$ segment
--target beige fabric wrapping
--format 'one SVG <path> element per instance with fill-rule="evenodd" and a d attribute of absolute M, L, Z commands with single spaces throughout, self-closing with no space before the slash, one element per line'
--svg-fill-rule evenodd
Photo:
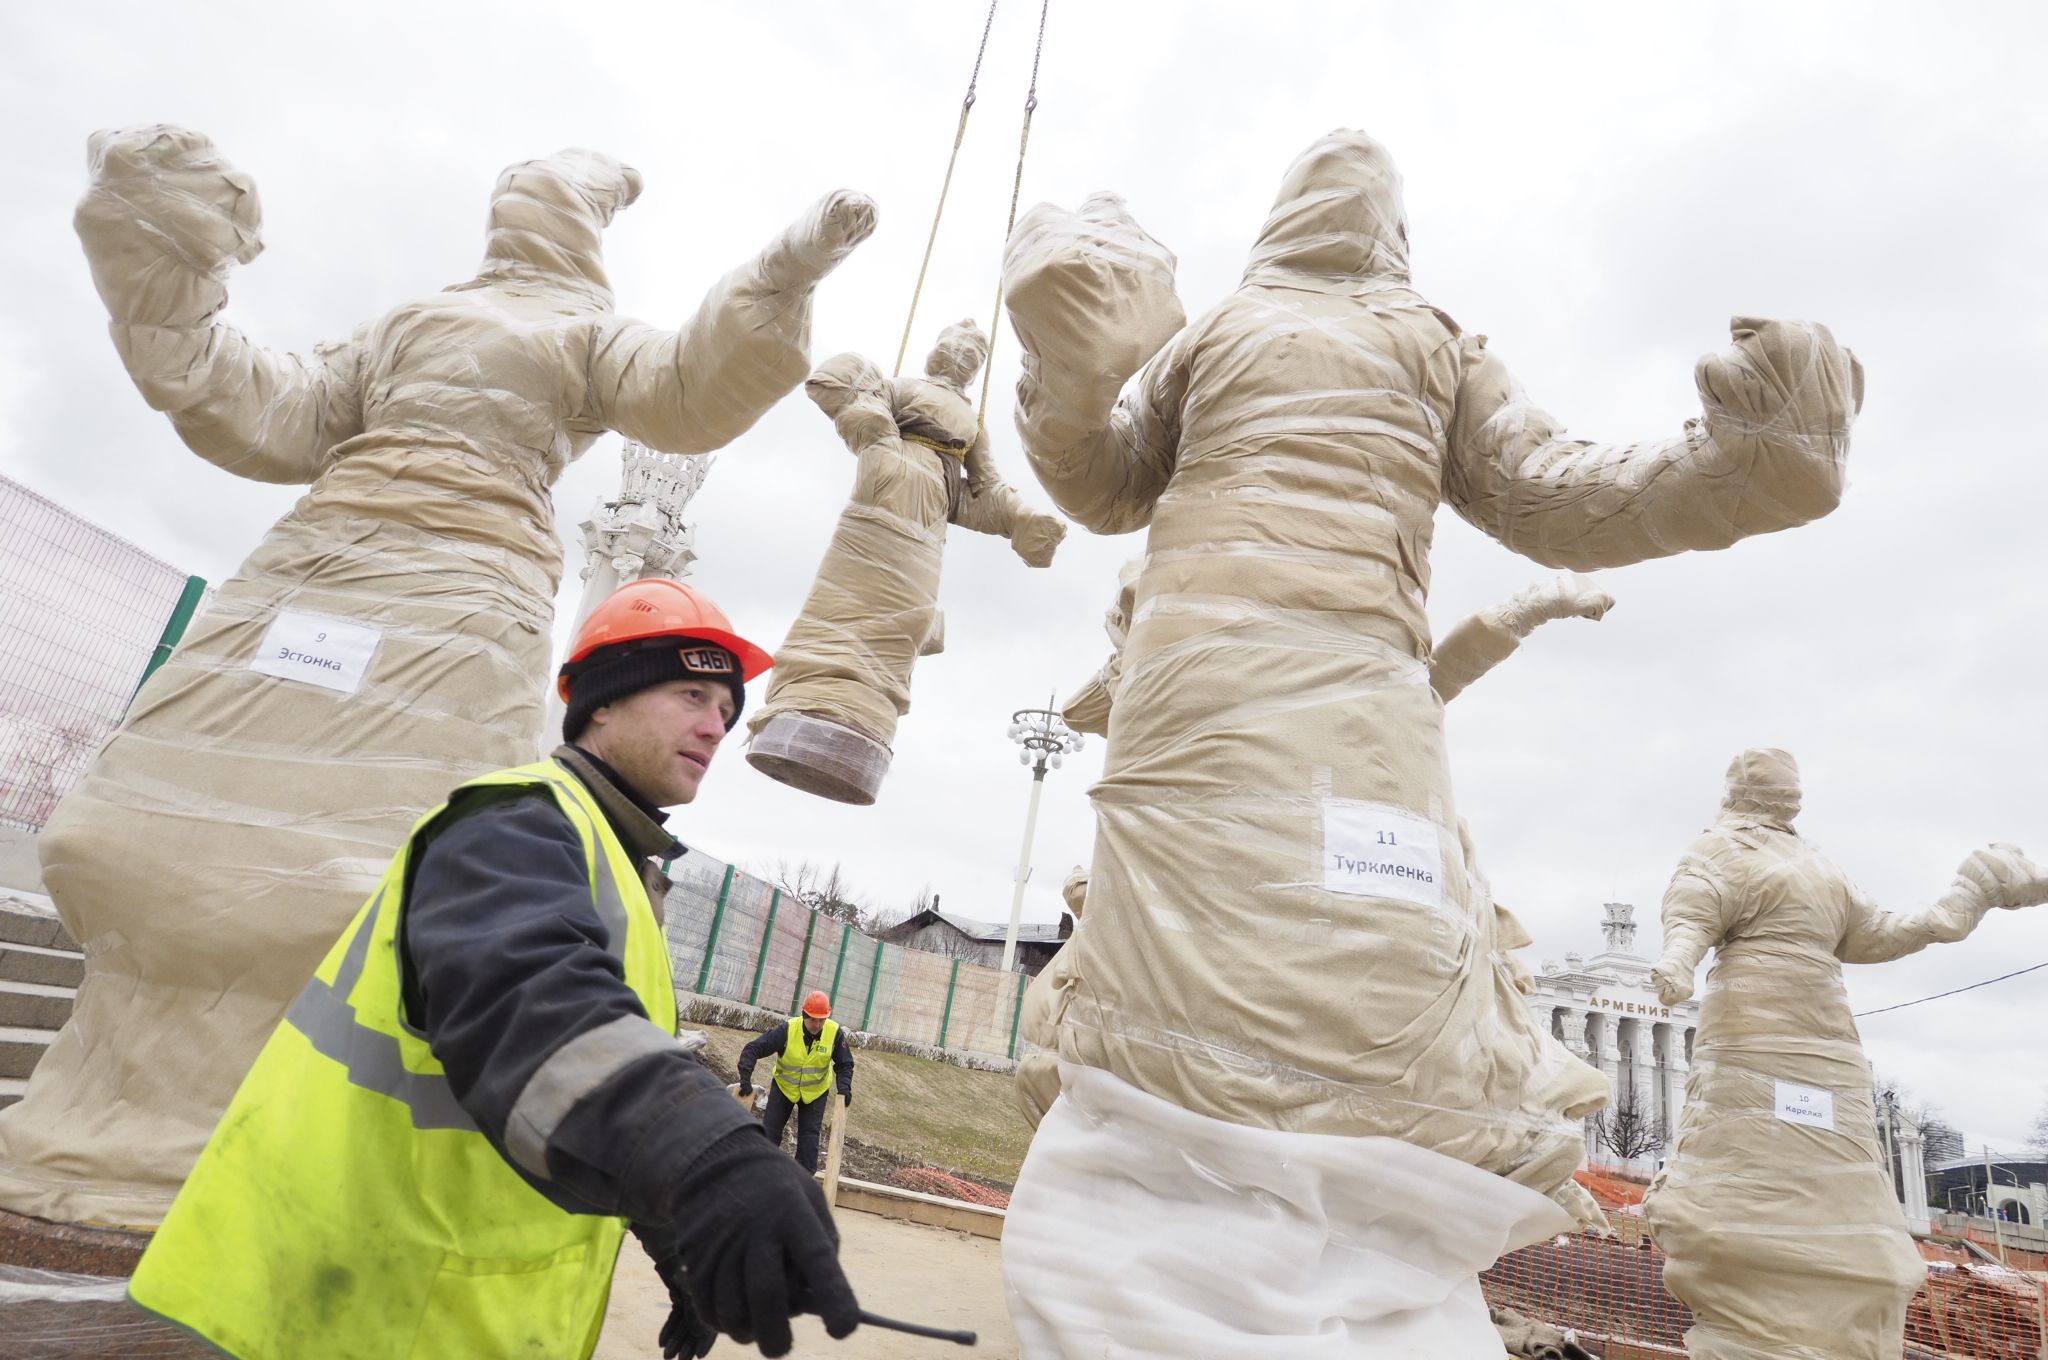
<path fill-rule="evenodd" d="M 1433 513 L 1444 499 L 1509 546 L 1548 563 L 1595 569 L 1780 528 L 1829 509 L 1841 488 L 1855 366 L 1820 326 L 1742 322 L 1733 352 L 1701 365 L 1705 418 L 1685 438 L 1624 449 L 1575 444 L 1523 400 L 1495 357 L 1409 287 L 1399 179 L 1383 147 L 1346 130 L 1320 139 L 1288 172 L 1239 290 L 1174 335 L 1170 257 L 1102 196 L 1077 215 L 1041 205 L 1021 219 L 1004 264 L 1010 313 L 1026 349 L 1017 420 L 1034 471 L 1065 513 L 1101 533 L 1151 526 L 1100 784 L 1089 927 L 1074 945 L 1076 982 L 1059 1032 L 1061 1054 L 1198 1113 L 1257 1127 L 1402 1138 L 1551 1194 L 1568 1180 L 1583 1148 L 1579 1116 L 1604 1099 L 1605 1081 L 1531 1022 L 1507 971 L 1496 966 L 1495 914 L 1472 893 L 1459 843 L 1424 611 Z M 1385 866 L 1373 840 L 1406 834 L 1430 881 Z"/>
<path fill-rule="evenodd" d="M 1054 517 L 1031 509 L 996 473 L 987 437 L 964 390 L 987 356 L 987 341 L 971 319 L 946 327 L 927 362 L 927 377 L 889 380 L 865 357 L 844 353 L 823 364 L 805 386 L 858 460 L 853 488 L 798 617 L 778 650 L 767 697 L 748 725 L 757 734 L 777 714 L 788 712 L 828 720 L 889 747 L 909 703 L 913 665 L 933 633 L 953 481 L 963 476 L 954 459 L 964 460 L 966 481 L 955 522 L 964 528 L 1007 539 L 1029 566 L 1048 566 L 1066 527 Z M 958 454 L 939 452 L 905 433 L 961 450 Z"/>
<path fill-rule="evenodd" d="M 1686 1338 L 1688 1353 L 1702 1360 L 1894 1360 L 1901 1354 L 1906 1303 L 1926 1277 L 1880 1157 L 1869 1068 L 1843 985 L 1842 962 L 1878 963 L 1968 935 L 1989 910 L 2048 898 L 2048 880 L 2012 847 L 1995 846 L 1969 856 L 1953 889 L 1931 907 L 1913 915 L 1882 912 L 1790 827 L 1800 805 L 1797 767 L 1787 752 L 1745 751 L 1730 767 L 1721 817 L 1683 856 L 1663 903 L 1664 951 L 1653 975 L 1666 1005 L 1689 998 L 1695 969 L 1709 947 L 1718 952 L 1701 1008 L 1684 1108 L 1673 1151 L 1645 1201 L 1643 1214 L 1666 1258 L 1665 1282 L 1697 1318 Z"/>
<path fill-rule="evenodd" d="M 1057 1054 L 1057 1030 L 1072 981 L 1072 945 L 1081 928 L 1089 878 L 1087 867 L 1075 866 L 1062 886 L 1062 896 L 1076 922 L 1072 935 L 1028 984 L 1019 1017 L 1023 1054 L 1014 1072 L 1014 1091 L 1019 1107 L 1035 1130 L 1061 1091 Z"/>
<path fill-rule="evenodd" d="M 753 260 L 716 283 L 686 327 L 670 332 L 615 316 L 598 248 L 602 227 L 639 192 L 639 174 L 603 155 L 574 151 L 508 168 L 493 193 L 484 267 L 472 281 L 401 306 L 310 357 L 266 353 L 221 319 L 227 266 L 260 250 L 255 193 L 201 135 L 163 127 L 96 134 L 77 226 L 119 350 L 138 388 L 197 454 L 243 477 L 313 485 L 247 558 L 136 699 L 122 727 L 38 839 L 44 875 L 64 921 L 89 956 L 76 1008 L 17 1105 L 0 1114 L 0 1206 L 52 1219 L 157 1223 L 254 1055 L 415 820 L 464 778 L 529 759 L 537 744 L 561 556 L 548 490 L 566 464 L 609 428 L 673 453 L 714 449 L 740 433 L 808 371 L 809 295 L 816 281 L 873 228 L 873 205 L 854 193 L 829 195 Z M 350 693 L 252 670 L 270 629 L 289 613 L 368 632 L 374 648 Z"/>

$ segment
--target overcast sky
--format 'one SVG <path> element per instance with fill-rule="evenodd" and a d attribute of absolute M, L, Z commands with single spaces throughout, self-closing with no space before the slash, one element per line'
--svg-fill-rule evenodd
<path fill-rule="evenodd" d="M 1051 3 L 1024 202 L 1113 188 L 1180 258 L 1180 293 L 1194 315 L 1234 286 L 1283 168 L 1330 127 L 1365 127 L 1390 146 L 1406 174 L 1416 285 L 1501 354 L 1537 399 L 1584 436 L 1661 437 L 1697 410 L 1691 368 L 1737 313 L 1825 320 L 1869 370 L 1843 508 L 1807 529 L 1602 575 L 1619 604 L 1604 622 L 1553 624 L 1449 711 L 1456 791 L 1496 889 L 1536 934 L 1534 961 L 1598 949 L 1599 902 L 1636 902 L 1652 954 L 1658 901 L 1678 854 L 1715 813 L 1723 768 L 1746 745 L 1785 745 L 1806 771 L 1805 832 L 1885 905 L 1912 909 L 1939 894 L 1970 847 L 2003 838 L 2048 858 L 2048 584 L 2041 528 L 2048 473 L 2037 402 L 2048 357 L 2048 109 L 2037 96 L 2048 35 L 2040 6 L 1734 5 L 1703 7 Z M 814 357 L 852 348 L 891 361 L 984 12 L 980 3 L 208 5 L 73 3 L 0 9 L 1 108 L 17 147 L 0 221 L 0 468 L 170 561 L 215 581 L 228 576 L 297 492 L 237 480 L 190 455 L 133 391 L 113 351 L 70 222 L 94 128 L 168 121 L 206 132 L 261 188 L 268 251 L 232 276 L 230 318 L 271 348 L 303 348 L 475 272 L 487 192 L 504 163 L 582 144 L 640 168 L 647 188 L 606 237 L 621 312 L 670 323 L 821 192 L 845 184 L 879 200 L 881 229 L 820 292 Z M 866 810 L 814 801 L 753 773 L 733 743 L 678 829 L 714 854 L 761 867 L 785 856 L 838 862 L 872 905 L 903 906 L 926 885 L 964 915 L 1003 918 L 1030 783 L 1003 733 L 1011 710 L 1075 689 L 1106 655 L 1099 619 L 1142 535 L 1108 540 L 1074 529 L 1052 570 L 1028 572 L 1001 542 L 955 531 L 943 583 L 947 653 L 921 662 L 882 801 Z M 854 470 L 827 421 L 795 394 L 722 455 L 695 504 L 702 586 L 771 647 L 796 613 Z M 2047 1095 L 2048 970 L 1865 1023 L 1874 1062 L 1993 1146 L 2016 1146 Z M 949 319 L 990 313 L 1038 7 L 1011 0 L 999 12 L 912 351 Z M 1848 975 L 1858 1010 L 1916 998 L 2048 959 L 2048 911 L 1993 916 L 1969 942 Z M 1051 920 L 1065 870 L 1090 856 L 1099 740 L 1048 780 L 1026 915 Z M 1443 513 L 1430 613 L 1444 627 L 1545 574 Z M 1018 351 L 1003 326 L 990 421 L 1003 469 L 1039 505 L 1009 419 Z M 561 480 L 556 503 L 568 532 L 617 476 L 617 439 L 604 440 Z"/>

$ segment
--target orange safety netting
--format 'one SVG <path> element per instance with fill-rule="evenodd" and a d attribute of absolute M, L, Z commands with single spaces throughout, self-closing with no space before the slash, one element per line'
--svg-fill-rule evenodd
<path fill-rule="evenodd" d="M 892 1178 L 892 1183 L 905 1189 L 991 1208 L 1007 1209 L 1010 1197 L 1002 1192 L 944 1172 L 922 1167 L 911 1167 L 896 1173 Z"/>
<path fill-rule="evenodd" d="M 1609 1208 L 1617 1236 L 1572 1232 L 1506 1255 L 1480 1277 L 1488 1302 L 1573 1332 L 1578 1343 L 1599 1356 L 1684 1356 L 1684 1334 L 1692 1315 L 1663 1287 L 1663 1257 L 1643 1232 L 1638 1209 L 1626 1201 Z M 2021 1269 L 1988 1261 L 1957 1242 L 1935 1239 L 1918 1243 L 1929 1264 L 1927 1283 L 1910 1303 L 1906 1329 L 1906 1360 L 2037 1360 L 2048 1355 L 2048 1282 Z M 1602 1201 L 1640 1199 L 1643 1186 L 1581 1171 L 1578 1179 Z"/>

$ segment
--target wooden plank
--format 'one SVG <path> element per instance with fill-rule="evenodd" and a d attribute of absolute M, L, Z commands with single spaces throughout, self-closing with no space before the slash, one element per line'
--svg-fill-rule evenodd
<path fill-rule="evenodd" d="M 843 1100 L 835 1093 L 824 1098 L 830 1102 L 831 1130 L 824 1176 L 824 1191 L 828 1206 L 836 1205 L 839 1188 L 845 1133 L 850 1111 L 850 1101 Z"/>
<path fill-rule="evenodd" d="M 838 1187 L 839 1207 L 1000 1240 L 1006 1215 L 1003 1210 L 844 1177 Z"/>

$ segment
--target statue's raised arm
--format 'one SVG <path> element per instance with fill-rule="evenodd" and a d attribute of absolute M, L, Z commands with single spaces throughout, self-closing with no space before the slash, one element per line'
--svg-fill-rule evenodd
<path fill-rule="evenodd" d="M 1462 336 L 1465 355 L 1443 472 L 1445 497 L 1461 516 L 1508 547 L 1545 565 L 1580 570 L 1616 566 L 1690 550 L 1725 548 L 1743 538 L 1802 525 L 1834 510 L 1844 490 L 1850 426 L 1862 399 L 1862 366 L 1821 324 L 1738 317 L 1731 322 L 1732 346 L 1699 359 L 1694 372 L 1703 410 L 1678 437 L 1640 444 L 1606 445 L 1568 437 L 1558 421 L 1532 404 L 1482 337 Z"/>
<path fill-rule="evenodd" d="M 633 320 L 608 316 L 598 323 L 589 370 L 590 416 L 598 423 L 661 452 L 691 454 L 722 448 L 750 428 L 766 410 L 808 376 L 811 290 L 875 229 L 876 213 L 871 199 L 841 189 L 825 196 L 782 232 L 754 259 L 730 271 L 706 294 L 693 317 L 679 330 L 667 331 Z"/>
<path fill-rule="evenodd" d="M 1136 222 L 1116 194 L 1096 193 L 1075 213 L 1045 203 L 1028 210 L 1013 229 L 1004 258 L 1004 290 L 1007 308 L 1023 349 L 1015 420 L 1030 465 L 1061 512 L 1097 533 L 1122 533 L 1145 525 L 1176 464 L 1179 408 L 1187 373 L 1168 343 L 1186 322 L 1174 286 L 1175 257 Z M 1127 381 L 1143 368 L 1143 376 L 1119 399 Z"/>
<path fill-rule="evenodd" d="M 290 484 L 312 482 L 328 449 L 363 430 L 358 342 L 316 348 L 310 356 L 269 353 L 219 317 L 227 302 L 226 278 L 231 264 L 251 262 L 261 251 L 261 205 L 253 182 L 223 159 L 207 137 L 169 125 L 95 132 L 88 141 L 89 187 L 75 211 L 74 224 L 110 320 L 111 338 L 133 381 L 151 407 L 164 412 L 189 448 L 226 471 L 258 481 Z"/>

